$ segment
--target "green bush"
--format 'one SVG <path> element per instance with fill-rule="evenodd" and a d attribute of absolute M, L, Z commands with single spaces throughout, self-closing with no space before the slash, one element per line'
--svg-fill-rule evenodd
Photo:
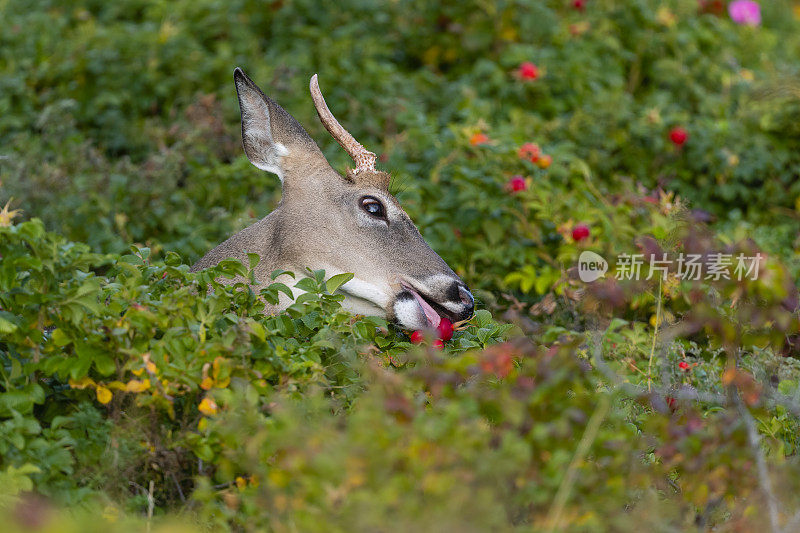
<path fill-rule="evenodd" d="M 760 27 L 737 26 L 710 1 L 588 0 L 583 10 L 564 0 L 439 4 L 427 2 L 345 3 L 221 1 L 11 2 L 0 3 L 5 30 L 0 36 L 0 297 L 0 513 L 12 530 L 344 530 L 526 530 L 613 531 L 638 529 L 739 531 L 796 524 L 800 401 L 800 322 L 797 314 L 800 106 L 800 16 L 790 0 L 763 3 Z M 331 109 L 394 176 L 400 199 L 430 244 L 476 292 L 480 310 L 440 351 L 427 341 L 418 347 L 386 320 L 345 314 L 335 288 L 347 279 L 309 271 L 294 281 L 306 292 L 284 313 L 266 317 L 262 302 L 292 291 L 286 285 L 222 285 L 217 278 L 249 275 L 253 265 L 227 261 L 210 270 L 190 274 L 188 265 L 226 237 L 267 213 L 279 202 L 279 181 L 252 168 L 239 147 L 239 117 L 230 74 L 239 65 L 307 128 L 337 169 L 350 163 L 317 121 L 306 86 L 317 71 Z M 575 276 L 576 257 L 587 249 L 610 259 L 625 253 L 765 254 L 758 280 L 678 280 L 617 282 L 613 265 L 605 279 L 589 284 Z M 536 80 L 519 75 L 523 62 L 536 63 Z M 674 126 L 687 130 L 685 144 L 670 141 Z"/>

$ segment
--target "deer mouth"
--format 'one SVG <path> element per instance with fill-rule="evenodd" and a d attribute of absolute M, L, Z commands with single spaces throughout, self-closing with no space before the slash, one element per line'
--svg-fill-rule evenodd
<path fill-rule="evenodd" d="M 407 292 L 411 294 L 422 312 L 428 327 L 431 328 L 437 328 L 441 321 L 441 316 L 434 308 L 434 306 L 439 306 L 434 302 L 430 301 L 424 296 L 410 286 L 403 284 L 403 289 Z"/>

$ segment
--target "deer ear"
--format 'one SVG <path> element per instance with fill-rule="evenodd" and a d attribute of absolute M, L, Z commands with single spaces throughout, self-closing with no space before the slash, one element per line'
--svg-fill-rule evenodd
<path fill-rule="evenodd" d="M 272 131 L 272 121 L 268 99 L 258 87 L 239 67 L 234 70 L 234 79 L 237 91 L 242 120 L 242 134 L 244 151 L 252 164 L 258 168 L 276 174 L 283 182 L 284 176 L 281 164 L 281 158 L 289 154 L 285 145 L 275 140 Z"/>
<path fill-rule="evenodd" d="M 321 150 L 300 124 L 277 103 L 265 95 L 259 88 L 239 67 L 234 70 L 234 79 L 237 90 L 242 119 L 243 148 L 251 163 L 258 168 L 276 174 L 285 185 L 289 182 L 305 183 L 309 179 L 309 171 L 330 168 Z"/>

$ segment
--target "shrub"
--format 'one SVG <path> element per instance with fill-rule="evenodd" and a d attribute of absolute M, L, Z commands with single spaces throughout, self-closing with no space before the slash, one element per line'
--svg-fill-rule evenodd
<path fill-rule="evenodd" d="M 411 0 L 386 4 L 199 0 L 124 2 L 6 2 L 0 7 L 6 30 L 0 38 L 0 181 L 4 206 L 0 214 L 0 512 L 11 529 L 175 529 L 183 530 L 524 529 L 615 531 L 651 526 L 660 530 L 790 528 L 797 522 L 798 383 L 797 248 L 798 34 L 790 0 L 762 3 L 760 26 L 736 25 L 719 2 L 674 1 L 507 2 L 442 5 Z M 319 72 L 331 108 L 394 176 L 400 199 L 429 242 L 475 291 L 480 311 L 439 350 L 374 317 L 354 317 L 342 311 L 336 287 L 347 279 L 308 271 L 293 281 L 306 292 L 284 313 L 266 317 L 262 302 L 292 291 L 285 284 L 222 286 L 218 277 L 249 276 L 253 266 L 231 261 L 191 274 L 188 265 L 218 242 L 277 205 L 279 182 L 254 171 L 238 148 L 239 119 L 229 72 L 239 64 L 308 129 L 338 169 L 347 159 L 316 121 L 306 89 L 310 73 Z M 631 254 L 764 255 L 759 279 L 680 279 L 675 270 L 639 282 L 619 280 L 613 258 Z M 604 279 L 584 284 L 576 274 L 576 258 L 589 250 L 612 262 Z"/>

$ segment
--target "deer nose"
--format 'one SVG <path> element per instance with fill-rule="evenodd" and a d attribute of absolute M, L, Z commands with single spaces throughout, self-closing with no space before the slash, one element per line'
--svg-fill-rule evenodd
<path fill-rule="evenodd" d="M 471 317 L 474 311 L 474 297 L 465 284 L 457 282 L 457 290 L 460 301 L 464 308 L 460 315 L 460 320 L 465 320 Z"/>

